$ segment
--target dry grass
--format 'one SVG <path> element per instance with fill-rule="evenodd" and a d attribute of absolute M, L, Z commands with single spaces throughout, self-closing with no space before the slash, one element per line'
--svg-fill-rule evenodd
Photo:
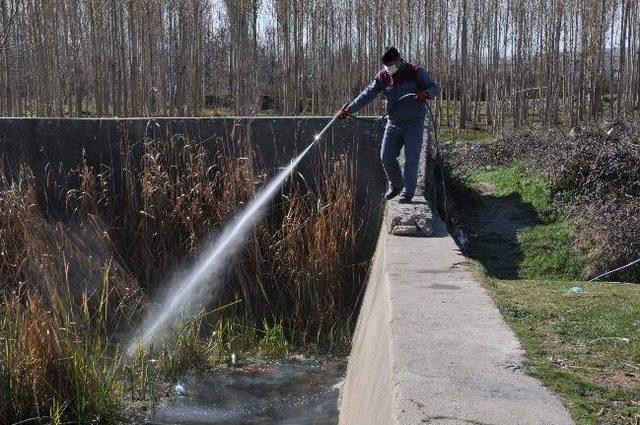
<path fill-rule="evenodd" d="M 2 392 L 0 399 L 0 419 L 4 424 L 32 418 L 42 418 L 54 424 L 63 417 L 72 418 L 79 422 L 98 420 L 108 422 L 114 419 L 120 397 L 124 387 L 118 378 L 120 359 L 119 351 L 112 347 L 105 331 L 108 326 L 109 317 L 107 313 L 110 275 L 105 269 L 104 283 L 97 305 L 91 308 L 88 294 L 84 293 L 79 304 L 58 298 L 54 309 L 47 307 L 39 295 L 31 293 L 26 289 L 7 294 L 0 304 L 0 339 L 2 350 L 0 357 L 0 385 Z M 121 309 L 114 308 L 115 313 Z"/>
<path fill-rule="evenodd" d="M 356 244 L 357 227 L 353 215 L 353 197 L 349 180 L 349 165 L 346 157 L 338 161 L 322 165 L 323 172 L 318 179 L 319 187 L 316 195 L 304 192 L 300 185 L 295 186 L 285 202 L 286 212 L 276 236 L 274 259 L 284 275 L 279 281 L 285 295 L 278 305 L 280 312 L 291 311 L 286 324 L 296 329 L 295 335 L 304 335 L 310 331 L 328 336 L 337 324 L 351 322 L 349 315 L 358 295 L 353 292 L 354 287 L 348 283 L 354 281 L 350 267 Z M 302 326 L 308 319 L 310 326 Z"/>
<path fill-rule="evenodd" d="M 266 179 L 250 149 L 241 145 L 211 154 L 203 146 L 177 135 L 167 141 L 144 140 L 144 155 L 139 167 L 133 167 L 127 157 L 122 171 L 103 165 L 96 170 L 84 161 L 69 172 L 50 170 L 43 185 L 28 169 L 21 169 L 14 179 L 0 182 L 0 288 L 4 297 L 0 307 L 0 422 L 7 423 L 34 417 L 48 417 L 47 421 L 111 421 L 117 414 L 122 397 L 129 393 L 134 398 L 147 394 L 149 365 L 143 352 L 133 364 L 123 365 L 116 337 L 133 325 L 152 290 L 167 280 L 174 267 L 188 263 L 202 245 L 251 198 Z M 310 189 L 298 178 L 272 203 L 264 220 L 254 228 L 243 249 L 228 269 L 216 305 L 233 305 L 205 318 L 217 324 L 242 322 L 244 327 L 258 330 L 251 333 L 260 352 L 275 353 L 288 350 L 288 341 L 330 343 L 347 338 L 352 327 L 351 315 L 363 282 L 363 268 L 352 266 L 358 228 L 354 217 L 351 168 L 348 158 L 321 161 L 315 182 Z M 220 341 L 207 337 L 202 315 L 184 336 L 173 343 L 173 353 L 164 353 L 165 376 L 219 350 Z"/>

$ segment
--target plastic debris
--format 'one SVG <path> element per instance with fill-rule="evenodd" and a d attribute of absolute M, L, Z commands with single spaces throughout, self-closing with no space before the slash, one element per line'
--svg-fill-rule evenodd
<path fill-rule="evenodd" d="M 237 354 L 233 353 L 231 355 L 231 364 L 234 365 L 236 364 L 236 355 Z"/>
<path fill-rule="evenodd" d="M 567 291 L 567 293 L 582 293 L 587 291 L 583 288 L 578 286 L 576 286 L 569 288 Z"/>
<path fill-rule="evenodd" d="M 458 243 L 460 247 L 464 249 L 465 248 L 468 246 L 469 242 L 469 240 L 466 234 L 460 229 L 458 233 Z"/>
<path fill-rule="evenodd" d="M 177 395 L 182 396 L 186 395 L 186 390 L 184 386 L 180 384 L 177 384 L 175 387 L 175 391 Z"/>

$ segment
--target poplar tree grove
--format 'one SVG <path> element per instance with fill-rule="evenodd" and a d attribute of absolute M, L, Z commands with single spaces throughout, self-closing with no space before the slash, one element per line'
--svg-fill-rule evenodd
<path fill-rule="evenodd" d="M 636 0 L 403 0 L 395 2 L 366 0 L 0 0 L 0 114 L 4 116 L 206 116 L 220 114 L 256 115 L 261 114 L 310 115 L 332 113 L 366 86 L 381 67 L 379 58 L 386 46 L 395 45 L 407 60 L 426 67 L 443 90 L 434 105 L 440 125 L 493 129 L 535 123 L 547 128 L 562 123 L 570 125 L 597 120 L 626 120 L 640 115 L 640 2 Z M 363 112 L 373 114 L 381 112 L 381 99 Z"/>

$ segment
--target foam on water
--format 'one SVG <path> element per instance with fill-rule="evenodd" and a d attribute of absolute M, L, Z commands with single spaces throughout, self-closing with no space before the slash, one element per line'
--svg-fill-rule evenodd
<path fill-rule="evenodd" d="M 251 229 L 261 215 L 263 208 L 276 193 L 289 175 L 316 143 L 327 128 L 335 121 L 335 117 L 330 122 L 314 139 L 310 145 L 283 169 L 263 188 L 258 192 L 256 198 L 232 221 L 227 225 L 216 239 L 198 257 L 191 271 L 185 276 L 176 279 L 169 285 L 164 301 L 149 313 L 141 332 L 130 345 L 128 352 L 132 354 L 138 345 L 148 345 L 153 339 L 162 335 L 166 324 L 170 323 L 182 314 L 190 314 L 208 301 L 207 295 L 213 293 L 219 283 L 215 278 L 223 271 L 228 259 L 238 251 L 246 235 Z"/>

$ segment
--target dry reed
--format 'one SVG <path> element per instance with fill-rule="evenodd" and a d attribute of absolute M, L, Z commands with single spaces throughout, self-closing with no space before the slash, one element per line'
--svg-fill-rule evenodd
<path fill-rule="evenodd" d="M 149 295 L 168 278 L 174 268 L 186 265 L 202 245 L 251 198 L 266 179 L 251 151 L 243 144 L 211 153 L 202 145 L 177 135 L 167 141 L 144 140 L 144 154 L 137 170 L 129 165 L 117 171 L 104 164 L 95 169 L 84 160 L 72 171 L 50 170 L 43 184 L 27 168 L 21 168 L 14 179 L 0 181 L 0 288 L 4 297 L 0 305 L 0 381 L 0 423 L 40 417 L 49 420 L 112 421 L 125 394 L 139 395 L 148 362 L 139 368 L 122 364 L 116 337 L 134 323 Z M 310 188 L 297 178 L 272 202 L 264 219 L 254 229 L 224 277 L 215 305 L 233 305 L 207 317 L 208 322 L 227 323 L 227 336 L 232 339 L 229 323 L 243 323 L 260 353 L 287 353 L 289 343 L 331 343 L 348 336 L 353 324 L 350 316 L 362 284 L 362 273 L 354 273 L 353 261 L 358 230 L 354 214 L 351 166 L 347 157 L 321 161 L 315 183 Z M 197 361 L 192 353 L 222 353 L 220 341 L 209 338 L 200 318 L 196 327 L 164 358 L 171 372 Z"/>

